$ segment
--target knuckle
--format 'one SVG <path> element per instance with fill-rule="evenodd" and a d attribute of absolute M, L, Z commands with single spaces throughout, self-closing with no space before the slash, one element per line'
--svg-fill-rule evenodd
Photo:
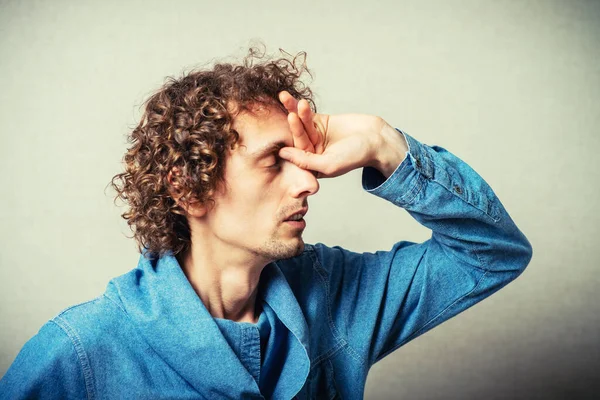
<path fill-rule="evenodd" d="M 312 153 L 311 153 L 307 151 L 303 151 L 303 156 L 298 165 L 303 169 L 308 169 L 310 163 L 309 160 L 311 156 Z"/>

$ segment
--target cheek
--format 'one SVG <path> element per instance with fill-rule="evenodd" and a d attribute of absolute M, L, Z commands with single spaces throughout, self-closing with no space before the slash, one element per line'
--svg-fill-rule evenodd
<path fill-rule="evenodd" d="M 263 226 L 271 223 L 276 219 L 277 207 L 269 202 L 264 195 L 251 192 L 240 193 L 234 201 L 229 201 L 220 208 L 219 213 L 219 220 L 224 224 L 230 226 L 233 224 L 240 226 L 240 227 L 248 225 L 255 227 Z"/>
<path fill-rule="evenodd" d="M 268 174 L 266 175 L 259 171 L 246 174 L 241 174 L 235 177 L 236 186 L 230 185 L 229 190 L 226 197 L 222 198 L 221 206 L 219 212 L 220 216 L 219 220 L 226 225 L 237 224 L 240 229 L 245 229 L 246 225 L 250 224 L 255 230 L 265 226 L 272 226 L 279 218 L 280 205 L 274 189 L 276 183 Z"/>
<path fill-rule="evenodd" d="M 278 203 L 273 198 L 264 195 L 264 193 L 260 196 L 250 198 L 244 206 L 246 212 L 247 220 L 252 224 L 255 229 L 261 229 L 261 227 L 272 231 L 274 225 L 277 223 L 279 216 L 279 212 Z"/>

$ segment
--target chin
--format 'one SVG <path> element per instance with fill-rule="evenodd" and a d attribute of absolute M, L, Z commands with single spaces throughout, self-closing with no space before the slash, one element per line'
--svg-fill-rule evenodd
<path fill-rule="evenodd" d="M 283 241 L 271 242 L 264 247 L 263 254 L 268 255 L 268 258 L 277 259 L 275 260 L 291 258 L 301 255 L 304 250 L 305 246 L 303 239 L 299 238 L 291 241 Z"/>
<path fill-rule="evenodd" d="M 301 255 L 304 250 L 305 245 L 302 239 L 300 239 L 294 243 L 287 246 L 286 245 L 287 249 L 285 256 L 280 259 L 287 258 L 291 258 Z"/>

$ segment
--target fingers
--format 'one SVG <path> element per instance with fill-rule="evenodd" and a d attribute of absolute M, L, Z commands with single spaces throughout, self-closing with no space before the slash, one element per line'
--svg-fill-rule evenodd
<path fill-rule="evenodd" d="M 325 177 L 331 162 L 328 156 L 321 154 L 314 154 L 316 153 L 301 150 L 295 147 L 287 147 L 280 149 L 279 154 L 280 157 L 293 163 L 303 169 L 313 171 L 318 179 L 320 177 Z"/>
<path fill-rule="evenodd" d="M 306 151 L 315 152 L 314 146 L 306 132 L 303 123 L 299 117 L 296 113 L 290 112 L 288 115 L 288 122 L 290 126 L 292 132 L 294 147 Z"/>
<path fill-rule="evenodd" d="M 288 121 L 293 135 L 294 147 L 307 151 L 314 152 L 315 148 L 310 137 L 307 133 L 302 119 L 298 116 L 298 108 L 299 102 L 286 91 L 281 91 L 279 94 L 279 99 L 284 106 L 288 111 Z M 306 116 L 306 110 L 304 110 L 305 114 Z"/>
<path fill-rule="evenodd" d="M 315 113 L 311 110 L 309 102 L 305 99 L 297 100 L 287 91 L 281 91 L 278 96 L 280 101 L 288 111 L 288 120 L 292 129 L 295 147 L 320 154 L 324 151 L 323 139 L 323 135 L 317 127 L 315 119 Z"/>
<path fill-rule="evenodd" d="M 288 112 L 292 112 L 297 113 L 298 101 L 286 91 L 283 91 L 279 92 L 279 99 L 284 106 L 288 111 Z"/>
<path fill-rule="evenodd" d="M 319 154 L 323 153 L 322 142 L 322 134 L 317 130 L 314 119 L 314 115 L 307 100 L 303 99 L 298 102 L 298 115 L 302 122 L 309 139 L 315 150 Z"/>

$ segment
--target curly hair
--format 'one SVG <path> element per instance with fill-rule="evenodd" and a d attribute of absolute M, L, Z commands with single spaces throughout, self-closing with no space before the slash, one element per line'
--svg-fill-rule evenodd
<path fill-rule="evenodd" d="M 274 106 L 288 113 L 278 99 L 278 92 L 285 90 L 298 100 L 306 99 L 315 113 L 316 107 L 311 89 L 300 80 L 305 71 L 313 78 L 306 64 L 306 52 L 300 52 L 292 58 L 290 54 L 279 48 L 284 55 L 280 58 L 264 57 L 257 48 L 251 47 L 241 64 L 217 63 L 209 70 L 195 69 L 178 79 L 167 77 L 164 84 L 142 104 L 144 108 L 141 120 L 128 136 L 129 147 L 123 158 L 125 171 L 114 176 L 109 184 L 116 190 L 115 202 L 121 198 L 129 207 L 121 216 L 127 221 L 137 243 L 138 251 L 151 258 L 170 252 L 177 254 L 188 249 L 191 243 L 189 226 L 185 210 L 180 204 L 202 203 L 214 203 L 213 196 L 219 185 L 224 183 L 224 172 L 227 149 L 234 149 L 240 135 L 232 127 L 235 116 L 244 111 L 252 112 L 256 105 Z"/>

